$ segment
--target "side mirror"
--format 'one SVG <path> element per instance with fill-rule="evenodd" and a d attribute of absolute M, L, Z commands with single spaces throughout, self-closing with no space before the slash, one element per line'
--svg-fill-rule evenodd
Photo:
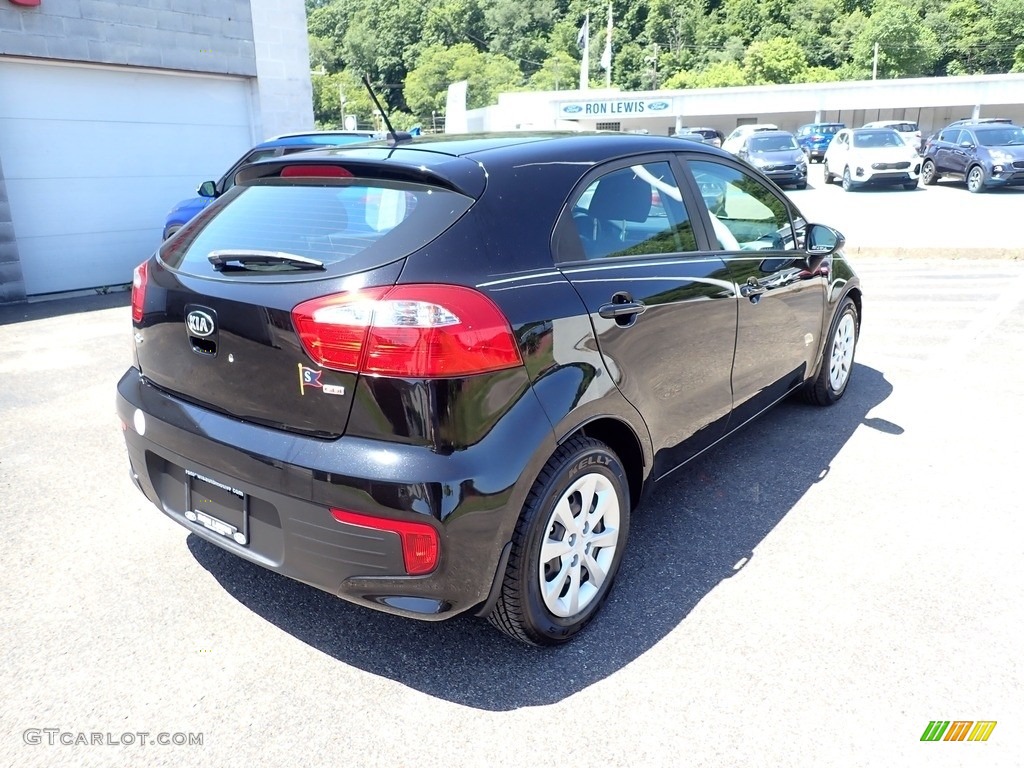
<path fill-rule="evenodd" d="M 831 254 L 841 249 L 845 244 L 845 237 L 835 229 L 821 224 L 808 224 L 805 229 L 804 246 L 805 252 L 811 256 L 820 258 Z"/>
<path fill-rule="evenodd" d="M 210 198 L 216 197 L 216 185 L 214 181 L 210 180 L 201 183 L 197 189 L 198 196 Z"/>
<path fill-rule="evenodd" d="M 972 149 L 974 148 L 974 144 L 972 142 L 968 141 L 962 141 L 959 146 L 962 148 L 967 149 Z"/>

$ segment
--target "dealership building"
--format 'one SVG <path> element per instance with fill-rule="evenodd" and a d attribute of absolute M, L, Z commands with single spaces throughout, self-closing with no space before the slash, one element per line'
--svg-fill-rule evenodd
<path fill-rule="evenodd" d="M 446 132 L 501 131 L 531 129 L 561 129 L 634 131 L 669 136 L 686 127 L 713 127 L 727 135 L 739 125 L 747 123 L 772 123 L 791 131 L 809 122 L 841 122 L 853 128 L 875 120 L 907 120 L 917 122 L 926 135 L 959 118 L 999 116 L 1024 125 L 1024 74 L 775 85 L 708 89 L 625 92 L 600 89 L 500 94 L 497 105 L 466 111 L 448 108 Z"/>
<path fill-rule="evenodd" d="M 312 129 L 313 121 L 307 33 L 304 0 L 0 0 L 0 302 L 129 283 L 133 268 L 158 246 L 165 214 L 175 202 L 194 195 L 199 182 L 217 176 L 254 143 L 280 133 Z"/>

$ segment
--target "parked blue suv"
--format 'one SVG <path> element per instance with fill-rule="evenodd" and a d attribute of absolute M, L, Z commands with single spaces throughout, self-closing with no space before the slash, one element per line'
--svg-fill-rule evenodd
<path fill-rule="evenodd" d="M 233 186 L 235 173 L 243 166 L 260 159 L 285 155 L 300 151 L 372 141 L 381 136 L 373 131 L 324 131 L 280 135 L 255 146 L 233 164 L 229 170 L 217 181 L 204 181 L 197 189 L 198 196 L 178 202 L 167 214 L 163 231 L 163 240 L 169 238 L 203 209 Z"/>
<path fill-rule="evenodd" d="M 797 141 L 807 158 L 809 163 L 816 159 L 821 162 L 832 139 L 837 132 L 846 127 L 844 123 L 813 123 L 800 126 L 795 135 Z"/>

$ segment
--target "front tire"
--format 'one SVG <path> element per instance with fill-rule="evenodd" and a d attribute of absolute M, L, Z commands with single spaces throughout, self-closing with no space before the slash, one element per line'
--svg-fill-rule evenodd
<path fill-rule="evenodd" d="M 984 179 L 984 171 L 980 166 L 976 165 L 970 168 L 967 177 L 967 188 L 972 193 L 980 193 L 985 190 Z"/>
<path fill-rule="evenodd" d="M 844 170 L 842 177 L 842 187 L 844 191 L 849 192 L 853 191 L 854 185 L 848 166 Z"/>
<path fill-rule="evenodd" d="M 918 185 L 918 180 L 914 179 L 903 183 L 903 187 L 905 190 L 910 191 L 917 189 Z"/>
<path fill-rule="evenodd" d="M 926 159 L 922 165 L 921 174 L 921 179 L 926 186 L 934 185 L 938 181 L 939 175 L 936 171 L 934 163 L 931 159 Z"/>
<path fill-rule="evenodd" d="M 834 405 L 843 395 L 848 385 L 852 372 L 856 347 L 859 335 L 859 319 L 856 306 L 848 296 L 842 303 L 834 321 L 824 350 L 821 366 L 817 376 L 805 385 L 804 396 L 809 402 L 821 406 Z"/>
<path fill-rule="evenodd" d="M 629 529 L 630 499 L 625 472 L 616 454 L 600 441 L 577 436 L 559 447 L 544 467 L 529 494 L 513 534 L 511 551 L 498 600 L 488 619 L 490 623 L 513 638 L 532 645 L 547 646 L 566 643 L 593 619 L 609 593 L 622 557 Z"/>

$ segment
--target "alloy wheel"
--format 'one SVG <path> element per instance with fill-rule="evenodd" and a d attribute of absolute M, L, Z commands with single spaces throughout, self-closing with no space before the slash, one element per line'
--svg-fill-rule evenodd
<path fill-rule="evenodd" d="M 545 539 L 541 545 L 538 565 L 542 597 L 547 610 L 557 617 L 568 618 L 581 612 L 597 597 L 612 565 L 619 542 L 620 508 L 615 487 L 604 474 L 588 473 L 575 480 L 564 492 L 555 505 L 547 522 Z"/>
<path fill-rule="evenodd" d="M 984 174 L 982 168 L 979 166 L 973 166 L 969 172 L 967 182 L 968 190 L 973 193 L 977 193 L 982 191 L 984 187 Z"/>
<path fill-rule="evenodd" d="M 848 313 L 843 315 L 836 329 L 831 351 L 829 367 L 829 384 L 836 393 L 842 391 L 849 377 L 855 350 L 856 336 L 855 322 L 852 314 Z"/>

